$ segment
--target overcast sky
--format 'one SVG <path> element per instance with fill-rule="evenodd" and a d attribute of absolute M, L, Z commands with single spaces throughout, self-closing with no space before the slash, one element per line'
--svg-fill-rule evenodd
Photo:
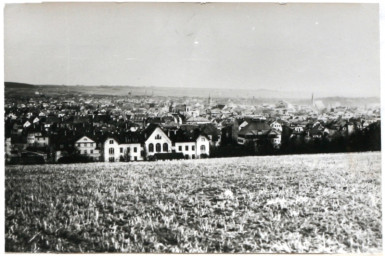
<path fill-rule="evenodd" d="M 5 81 L 23 82 L 35 84 L 158 86 L 177 87 L 206 87 L 219 88 L 266 89 L 290 91 L 307 91 L 329 96 L 380 96 L 379 37 L 379 12 L 377 4 L 311 4 L 213 3 L 207 4 L 185 3 L 121 3 L 47 4 L 21 4 L 7 5 L 5 11 Z"/>

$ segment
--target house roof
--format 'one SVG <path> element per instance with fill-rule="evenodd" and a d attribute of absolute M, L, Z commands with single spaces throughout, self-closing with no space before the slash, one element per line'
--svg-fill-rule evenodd
<path fill-rule="evenodd" d="M 186 120 L 186 122 L 195 123 L 201 122 L 199 123 L 205 122 L 210 123 L 210 122 L 207 118 L 201 117 L 197 116 L 199 117 L 191 117 Z"/>
<path fill-rule="evenodd" d="M 261 132 L 266 132 L 271 129 L 270 127 L 266 122 L 262 121 L 251 121 L 244 127 L 241 130 L 238 134 L 239 135 L 249 135 L 249 134 L 253 135 L 257 135 L 259 130 Z"/>

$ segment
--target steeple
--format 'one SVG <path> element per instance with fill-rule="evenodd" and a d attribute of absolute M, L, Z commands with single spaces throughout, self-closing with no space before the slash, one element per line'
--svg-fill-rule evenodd
<path fill-rule="evenodd" d="M 314 96 L 312 92 L 311 102 L 311 106 L 314 106 Z"/>

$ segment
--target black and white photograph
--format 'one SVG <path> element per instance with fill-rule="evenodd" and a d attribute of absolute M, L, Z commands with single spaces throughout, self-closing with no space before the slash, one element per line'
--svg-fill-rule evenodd
<path fill-rule="evenodd" d="M 368 253 L 379 256 L 383 253 L 381 171 L 380 22 L 382 18 L 379 3 L 152 2 L 47 2 L 43 3 L 7 3 L 3 5 L 4 21 L 4 96 L 3 100 L 4 172 L 4 230 L 2 242 L 6 253 L 331 253 Z"/>

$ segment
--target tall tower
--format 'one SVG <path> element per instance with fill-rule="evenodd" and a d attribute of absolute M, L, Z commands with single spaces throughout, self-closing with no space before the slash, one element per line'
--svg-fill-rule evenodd
<path fill-rule="evenodd" d="M 311 102 L 311 106 L 314 106 L 314 96 L 312 92 Z"/>

